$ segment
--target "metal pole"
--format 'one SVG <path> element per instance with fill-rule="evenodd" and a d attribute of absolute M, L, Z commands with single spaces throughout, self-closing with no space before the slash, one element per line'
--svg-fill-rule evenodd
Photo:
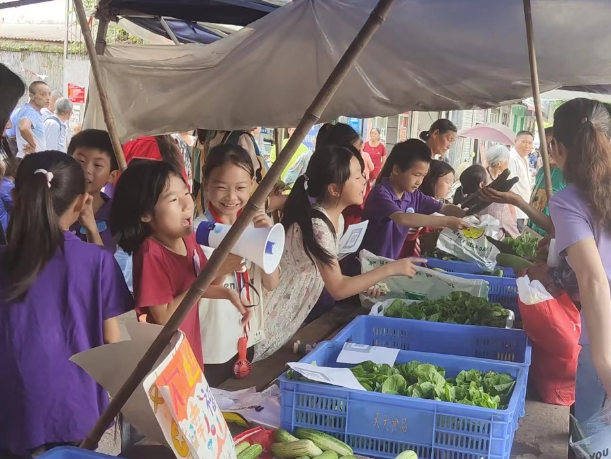
<path fill-rule="evenodd" d="M 535 108 L 535 113 L 540 139 L 540 149 L 542 158 L 545 180 L 545 186 L 548 199 L 552 198 L 553 192 L 547 145 L 546 141 L 544 124 L 541 106 L 539 82 L 535 48 L 531 4 L 531 0 L 523 0 L 529 57 L 531 80 L 532 89 Z"/>
<path fill-rule="evenodd" d="M 160 17 L 159 20 L 166 33 L 167 33 L 169 37 L 174 43 L 175 44 L 179 46 L 180 42 L 172 30 L 167 22 L 164 17 Z"/>
<path fill-rule="evenodd" d="M 91 32 L 88 24 L 86 15 L 82 0 L 74 0 L 75 9 L 83 35 L 89 56 L 92 70 L 99 95 L 105 122 L 110 136 L 117 161 L 121 171 L 126 169 L 126 163 L 121 144 L 116 128 L 109 102 L 105 84 L 102 79 L 102 73 Z M 108 27 L 108 22 L 100 18 L 99 27 Z"/>
<path fill-rule="evenodd" d="M 217 271 L 242 233 L 248 226 L 257 212 L 264 209 L 264 203 L 276 184 L 282 172 L 288 164 L 298 147 L 314 124 L 318 122 L 323 112 L 366 45 L 387 17 L 394 0 L 379 0 L 377 5 L 328 78 L 310 106 L 291 137 L 243 210 L 240 216 L 220 245 L 214 252 L 203 270 L 195 281 L 174 313 L 111 402 L 81 445 L 82 448 L 94 449 L 110 423 L 115 418 L 132 394 L 151 370 L 193 305 L 197 302 L 215 277 Z"/>

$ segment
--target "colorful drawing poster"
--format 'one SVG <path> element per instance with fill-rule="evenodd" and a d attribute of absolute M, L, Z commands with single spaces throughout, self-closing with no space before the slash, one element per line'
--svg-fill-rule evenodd
<path fill-rule="evenodd" d="M 181 337 L 170 354 L 145 380 L 145 390 L 147 390 L 149 402 L 169 444 L 178 458 L 199 459 L 236 459 L 235 446 L 227 425 L 187 341 L 181 332 Z"/>

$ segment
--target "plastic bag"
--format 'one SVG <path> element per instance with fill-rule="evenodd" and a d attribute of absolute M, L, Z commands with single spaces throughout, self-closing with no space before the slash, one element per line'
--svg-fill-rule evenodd
<path fill-rule="evenodd" d="M 605 457 L 609 457 L 611 452 L 611 405 L 607 399 L 607 403 L 599 413 L 584 424 L 580 426 L 581 433 L 583 437 L 578 439 L 572 438 L 570 444 L 577 457 L 583 459 L 599 459 Z"/>
<path fill-rule="evenodd" d="M 395 299 L 422 300 L 428 298 L 435 300 L 445 297 L 454 291 L 463 291 L 479 297 L 488 298 L 489 286 L 487 281 L 480 279 L 465 279 L 449 275 L 425 268 L 418 268 L 418 272 L 413 279 L 403 276 L 395 276 L 384 279 L 380 282 L 388 286 L 389 292 L 383 299 Z M 387 258 L 377 256 L 363 249 L 359 255 L 362 274 L 394 261 Z M 378 301 L 361 294 L 360 297 L 362 306 L 368 309 Z"/>
<path fill-rule="evenodd" d="M 531 282 L 527 277 L 518 279 L 519 307 L 524 329 L 533 344 L 532 361 L 530 369 L 530 375 L 536 390 L 543 402 L 556 405 L 571 406 L 575 400 L 575 377 L 580 349 L 579 340 L 581 333 L 581 320 L 578 310 L 568 295 L 564 293 L 555 298 L 547 292 L 542 285 L 537 286 L 538 281 Z"/>
<path fill-rule="evenodd" d="M 473 225 L 472 227 L 464 230 L 454 231 L 448 228 L 443 229 L 437 242 L 437 248 L 462 260 L 475 264 L 485 271 L 493 272 L 496 267 L 496 258 L 500 251 L 491 243 L 487 240 L 486 235 L 498 240 L 501 235 L 501 226 L 499 221 L 490 215 L 487 214 L 482 216 L 480 220 L 473 216 L 463 219 Z"/>
<path fill-rule="evenodd" d="M 531 282 L 528 276 L 517 278 L 517 286 L 520 299 L 525 305 L 531 305 L 546 301 L 553 300 L 553 296 L 548 292 L 540 281 L 536 280 Z"/>

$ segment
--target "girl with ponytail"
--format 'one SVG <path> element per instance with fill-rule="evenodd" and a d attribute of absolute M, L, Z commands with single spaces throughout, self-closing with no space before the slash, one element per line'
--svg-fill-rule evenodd
<path fill-rule="evenodd" d="M 565 257 L 576 274 L 580 294 L 582 322 L 581 352 L 579 358 L 576 380 L 575 416 L 581 424 L 602 409 L 607 394 L 611 394 L 611 294 L 609 284 L 611 276 L 611 117 L 605 105 L 590 99 L 575 99 L 561 106 L 555 111 L 552 148 L 556 162 L 562 170 L 568 186 L 551 198 L 549 206 L 550 214 L 555 227 L 556 249 L 561 257 Z"/>
<path fill-rule="evenodd" d="M 287 343 L 299 328 L 319 297 L 324 286 L 335 300 L 341 300 L 369 290 L 372 297 L 380 293 L 372 287 L 388 276 L 415 276 L 416 268 L 411 259 L 405 259 L 390 263 L 368 273 L 353 277 L 343 276 L 339 267 L 338 252 L 338 243 L 344 233 L 343 211 L 348 205 L 362 205 L 366 182 L 363 173 L 363 164 L 358 151 L 354 148 L 334 145 L 319 146 L 311 157 L 306 173 L 298 178 L 285 205 L 282 221 L 286 231 L 285 247 L 280 267 L 280 285 L 272 292 L 265 292 L 266 317 L 264 327 L 266 339 L 255 345 L 255 360 L 260 360 L 268 357 Z"/>
<path fill-rule="evenodd" d="M 75 354 L 120 339 L 117 316 L 133 309 L 133 300 L 113 255 L 102 247 L 84 242 L 67 230 L 83 215 L 91 215 L 91 198 L 86 192 L 86 182 L 81 166 L 70 156 L 54 150 L 25 156 L 15 176 L 14 205 L 7 233 L 8 245 L 0 248 L 0 319 L 5 332 L 0 335 L 0 366 L 5 369 L 0 382 L 0 404 L 5 415 L 0 418 L 0 450 L 19 457 L 36 455 L 52 446 L 76 442 L 83 439 L 107 405 L 109 397 L 98 384 L 69 359 Z"/>

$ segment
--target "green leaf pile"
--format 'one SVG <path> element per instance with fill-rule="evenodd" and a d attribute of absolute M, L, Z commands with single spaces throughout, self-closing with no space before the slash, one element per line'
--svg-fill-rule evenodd
<path fill-rule="evenodd" d="M 400 300 L 394 300 L 385 312 L 385 316 L 389 317 L 422 320 L 445 323 L 478 325 L 502 328 L 506 326 L 510 313 L 498 303 L 490 303 L 486 299 L 474 296 L 466 292 L 453 292 L 448 296 L 438 300 L 425 300 L 421 302 L 408 304 Z"/>
<path fill-rule="evenodd" d="M 539 240 L 534 236 L 529 233 L 524 233 L 516 238 L 507 237 L 503 239 L 503 242 L 509 245 L 517 255 L 528 260 L 533 260 L 537 258 L 537 252 Z"/>
<path fill-rule="evenodd" d="M 378 364 L 368 361 L 354 367 L 351 370 L 358 381 L 367 390 L 388 394 L 455 403 L 495 409 L 505 409 L 508 403 L 515 384 L 514 378 L 507 374 L 500 374 L 493 372 L 484 373 L 477 370 L 462 371 L 454 378 L 446 378 L 445 369 L 434 365 L 414 361 L 404 364 L 397 364 L 392 367 L 386 364 Z"/>

